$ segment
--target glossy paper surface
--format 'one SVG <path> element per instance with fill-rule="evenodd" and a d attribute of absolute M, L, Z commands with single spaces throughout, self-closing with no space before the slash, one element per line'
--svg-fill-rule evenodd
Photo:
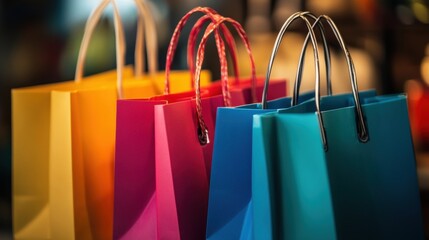
<path fill-rule="evenodd" d="M 264 226 L 255 235 L 255 239 L 279 238 L 290 239 L 332 239 L 423 239 L 423 231 L 415 162 L 411 138 L 405 96 L 375 96 L 361 95 L 362 106 L 368 128 L 370 140 L 366 143 L 360 142 L 357 138 L 356 116 L 352 98 L 346 95 L 323 98 L 321 104 L 328 144 L 328 151 L 324 152 L 314 105 L 311 101 L 304 103 L 294 111 L 281 111 L 275 114 L 259 115 L 254 117 L 253 187 L 254 219 Z"/>
<path fill-rule="evenodd" d="M 13 152 L 13 191 L 14 237 L 21 239 L 74 239 L 112 239 L 113 211 L 113 178 L 116 107 L 116 73 L 114 71 L 87 77 L 80 84 L 72 81 L 12 90 Z M 131 79 L 131 70 L 125 71 L 124 92 L 125 97 L 148 97 L 160 93 L 153 84 L 163 79 L 154 78 Z M 184 80 L 176 78 L 173 73 L 172 80 L 180 83 Z M 209 82 L 207 72 L 203 78 L 205 83 Z"/>

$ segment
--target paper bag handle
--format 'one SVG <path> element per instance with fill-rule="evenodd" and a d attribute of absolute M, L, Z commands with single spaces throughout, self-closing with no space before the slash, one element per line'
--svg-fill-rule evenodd
<path fill-rule="evenodd" d="M 123 69 L 125 61 L 125 38 L 123 30 L 122 23 L 116 4 L 115 0 L 105 0 L 100 3 L 91 13 L 86 23 L 85 28 L 84 35 L 81 44 L 78 57 L 75 76 L 75 82 L 79 83 L 82 79 L 83 73 L 83 68 L 85 60 L 86 54 L 91 36 L 102 13 L 109 3 L 112 3 L 114 12 L 115 41 L 116 49 L 117 80 L 117 89 L 118 97 L 122 99 L 122 85 Z"/>
<path fill-rule="evenodd" d="M 267 68 L 263 94 L 262 99 L 262 109 L 266 109 L 267 105 L 267 95 L 269 82 L 272 69 L 274 62 L 275 57 L 277 54 L 280 45 L 284 35 L 287 29 L 292 22 L 300 18 L 304 21 L 308 29 L 308 34 L 310 37 L 313 49 L 315 68 L 316 80 L 317 84 L 320 80 L 319 58 L 318 51 L 318 45 L 316 39 L 315 34 L 312 28 L 312 26 L 308 20 L 305 16 L 310 12 L 297 12 L 293 14 L 285 21 L 276 38 L 274 45 Z M 315 91 L 317 92 L 319 91 L 316 87 Z"/>
<path fill-rule="evenodd" d="M 320 72 L 317 42 L 315 36 L 312 26 L 305 16 L 309 12 L 297 12 L 288 18 L 283 25 L 276 39 L 275 44 L 270 59 L 267 71 L 266 80 L 265 85 L 269 79 L 274 58 L 277 52 L 282 39 L 287 29 L 294 20 L 301 18 L 305 23 L 309 31 L 310 38 L 312 42 L 316 72 L 315 91 L 315 100 L 316 112 L 319 124 L 322 141 L 325 151 L 328 151 L 328 146 L 325 127 L 324 126 L 320 105 Z M 337 39 L 345 55 L 349 69 L 350 78 L 354 100 L 355 103 L 358 123 L 357 123 L 358 134 L 360 142 L 367 142 L 369 138 L 366 125 L 364 121 L 363 111 L 362 110 L 358 93 L 356 74 L 353 62 L 349 52 L 338 29 L 333 21 L 327 15 L 321 15 L 316 20 L 314 24 L 317 24 L 322 19 L 326 20 L 329 24 Z"/>
<path fill-rule="evenodd" d="M 135 53 L 135 76 L 139 77 L 143 75 L 145 62 L 144 61 L 144 34 L 146 34 L 148 39 L 146 46 L 148 54 L 149 68 L 149 74 L 154 74 L 157 70 L 157 40 L 155 23 L 146 5 L 140 0 L 135 0 L 138 13 L 138 22 Z M 109 1 L 107 0 L 101 2 L 99 6 L 91 13 L 87 21 L 83 38 L 81 44 L 76 67 L 75 78 L 75 82 L 80 82 L 83 76 L 83 72 L 86 55 L 89 45 L 90 40 L 95 28 L 98 23 L 102 13 L 107 6 Z M 125 37 L 122 46 L 125 55 Z M 123 33 L 123 28 L 121 23 L 121 30 Z"/>
<path fill-rule="evenodd" d="M 145 52 L 144 47 L 145 39 L 147 39 L 146 44 L 148 63 L 148 69 L 149 75 L 155 74 L 158 70 L 158 44 L 156 26 L 153 16 L 150 10 L 150 6 L 147 5 L 145 1 L 141 0 L 135 0 L 138 12 L 138 22 L 136 42 L 135 51 L 135 76 L 140 77 L 144 75 L 145 59 L 144 54 Z"/>
<path fill-rule="evenodd" d="M 248 54 L 250 62 L 251 74 L 251 93 L 252 101 L 255 102 L 257 101 L 256 92 L 256 69 L 254 60 L 252 52 L 250 48 L 250 44 L 247 35 L 243 30 L 242 34 L 238 34 L 244 44 Z M 228 85 L 228 89 L 227 87 L 223 92 L 224 96 L 224 98 L 228 100 L 226 102 L 226 106 L 230 106 L 230 95 L 229 91 L 227 91 L 229 88 L 229 82 L 227 76 L 228 73 L 226 71 L 225 75 L 226 79 L 225 81 Z M 207 31 L 205 32 L 209 32 L 214 31 L 209 29 L 209 27 L 213 25 L 214 25 L 214 23 L 210 23 L 210 24 Z M 234 26 L 237 32 L 241 32 L 240 31 L 237 27 L 238 26 Z M 221 24 L 220 26 L 226 27 L 225 24 Z M 224 51 L 223 54 L 225 54 Z M 238 84 L 238 82 L 235 83 Z"/>
<path fill-rule="evenodd" d="M 364 119 L 365 119 L 361 104 L 360 99 L 358 92 L 358 86 L 356 72 L 354 64 L 350 53 L 343 39 L 339 30 L 333 20 L 329 16 L 325 15 L 321 15 L 316 19 L 315 24 L 319 23 L 321 20 L 325 20 L 329 25 L 337 40 L 340 46 L 344 53 L 345 58 L 349 69 L 349 76 L 351 84 L 352 92 L 355 105 L 355 109 L 357 117 L 357 126 L 359 142 L 360 141 L 364 143 L 369 140 L 369 135 L 366 124 Z M 316 105 L 320 105 L 320 92 L 316 97 Z M 321 115 L 320 107 L 318 110 L 318 115 Z M 321 122 L 323 128 L 324 130 L 323 122 Z M 327 151 L 327 144 L 325 148 Z"/>
<path fill-rule="evenodd" d="M 326 71 L 327 93 L 327 95 L 332 95 L 331 66 L 331 59 L 329 47 L 324 33 L 324 29 L 323 24 L 314 22 L 312 28 L 314 28 L 317 24 L 322 39 L 323 45 L 324 54 Z M 292 102 L 291 106 L 295 106 L 298 102 L 299 93 L 302 79 L 305 56 L 306 51 L 309 40 L 309 34 L 307 34 L 301 52 L 298 65 L 298 69 L 296 75 L 293 93 Z M 317 21 L 317 17 L 311 13 L 306 13 L 305 16 L 309 17 Z"/>
<path fill-rule="evenodd" d="M 205 7 L 196 7 L 183 16 L 182 18 L 178 23 L 173 33 L 167 52 L 166 60 L 165 79 L 165 88 L 164 93 L 167 94 L 169 93 L 169 78 L 172 61 L 175 51 L 177 47 L 178 41 L 179 36 L 184 26 L 191 15 L 197 12 L 200 12 L 207 15 L 214 23 L 216 20 L 216 16 L 217 12 L 211 8 Z M 223 78 L 222 85 L 228 92 L 228 85 L 227 78 Z M 217 28 L 215 33 L 218 31 Z M 191 79 L 192 83 L 194 81 Z M 254 81 L 251 82 L 254 84 Z"/>
<path fill-rule="evenodd" d="M 188 66 L 190 70 L 192 81 L 192 86 L 194 85 L 193 80 L 194 82 L 195 65 L 194 61 L 195 55 L 195 48 L 196 42 L 197 37 L 203 26 L 207 21 L 211 20 L 209 16 L 203 16 L 196 22 L 191 30 L 190 35 L 188 39 L 188 51 L 187 58 Z M 239 73 L 237 57 L 237 50 L 234 39 L 231 33 L 227 27 L 223 23 L 220 27 L 226 40 L 229 51 L 232 59 L 234 72 L 235 80 L 234 84 L 239 84 Z M 216 42 L 220 40 L 219 35 L 215 31 L 215 38 Z"/>
<path fill-rule="evenodd" d="M 192 75 L 194 78 L 195 66 L 193 61 L 194 55 L 194 50 L 195 39 L 197 35 L 205 21 L 209 20 L 209 16 L 202 16 L 199 20 L 194 26 L 192 30 L 190 35 L 189 42 L 193 42 L 194 44 L 188 44 L 188 65 L 190 66 Z M 220 24 L 219 26 L 222 30 L 227 41 L 231 55 L 232 60 L 235 73 L 235 80 L 234 84 L 237 85 L 239 84 L 239 76 L 237 60 L 236 51 L 235 41 L 227 26 L 224 24 Z M 222 69 L 227 69 L 222 65 L 227 65 L 226 58 L 225 56 L 225 62 L 223 61 L 220 62 L 221 68 L 221 81 L 227 85 L 223 85 L 223 92 L 224 101 L 226 106 L 231 106 L 230 99 L 229 89 L 228 72 L 222 71 Z M 249 57 L 252 70 L 252 79 L 251 94 L 253 102 L 257 102 L 255 84 L 256 78 L 255 73 L 256 73 L 254 61 L 253 56 L 250 49 L 248 49 Z M 224 51 L 224 47 L 218 47 L 218 56 L 225 55 Z M 215 33 L 215 37 L 217 45 L 220 37 L 216 28 Z M 245 46 L 249 46 L 248 40 L 241 38 Z M 213 22 L 206 28 L 208 29 L 214 24 Z M 221 50 L 224 52 L 219 52 Z"/>
<path fill-rule="evenodd" d="M 205 45 L 210 35 L 213 31 L 217 30 L 219 26 L 225 22 L 228 22 L 234 26 L 240 37 L 243 41 L 250 58 L 252 73 L 252 83 L 254 84 L 256 80 L 256 73 L 253 56 L 251 50 L 248 38 L 242 26 L 235 20 L 230 18 L 217 15 L 219 19 L 210 24 L 206 30 L 198 48 L 196 60 L 195 84 L 196 98 L 196 108 L 199 125 L 198 137 L 202 146 L 210 141 L 209 140 L 208 131 L 203 119 L 202 114 L 202 109 L 200 87 L 200 76 L 204 59 Z M 221 61 L 226 61 L 225 51 L 222 51 L 220 58 Z M 225 69 L 221 69 L 221 72 L 226 70 Z"/>
<path fill-rule="evenodd" d="M 169 46 L 167 53 L 166 61 L 165 78 L 165 88 L 164 93 L 167 94 L 170 92 L 169 85 L 169 78 L 171 67 L 172 61 L 179 39 L 180 34 L 187 21 L 191 15 L 197 12 L 203 13 L 210 18 L 212 22 L 217 20 L 218 15 L 216 11 L 210 8 L 206 7 L 196 7 L 183 16 L 177 25 L 173 33 Z M 223 91 L 224 101 L 226 106 L 230 106 L 229 90 L 227 66 L 223 66 L 223 64 L 227 64 L 226 61 L 221 61 L 221 70 L 226 68 L 226 71 L 221 71 L 221 82 Z M 219 36 L 219 32 L 216 28 L 215 37 L 218 53 L 219 55 L 223 55 L 220 51 L 224 51 L 224 46 L 222 50 L 220 47 L 221 45 L 219 41 L 223 41 Z M 190 36 L 191 40 L 195 41 L 196 37 Z M 195 85 L 193 78 L 191 78 L 191 84 Z M 225 28 L 221 28 L 221 30 L 225 30 Z M 193 77 L 193 73 L 191 73 L 191 77 Z M 222 42 L 222 46 L 224 45 Z"/>
<path fill-rule="evenodd" d="M 313 32 L 312 26 L 308 20 L 305 16 L 309 12 L 298 12 L 293 14 L 285 21 L 278 34 L 272 51 L 267 69 L 266 77 L 265 81 L 264 92 L 262 102 L 262 108 L 266 110 L 267 105 L 266 96 L 266 90 L 268 89 L 268 85 L 275 57 L 277 53 L 282 40 L 285 33 L 288 28 L 291 24 L 293 22 L 298 19 L 302 19 L 307 27 L 310 37 L 312 44 L 314 57 L 315 71 L 316 77 L 315 88 L 315 92 L 316 98 L 320 96 L 320 71 L 318 50 L 318 46 L 314 31 Z M 320 113 L 318 116 L 319 124 L 321 127 L 321 132 L 323 145 L 326 146 L 326 136 L 325 132 L 324 127 L 322 129 L 323 124 L 323 120 Z M 316 101 L 316 107 L 318 114 L 320 111 L 320 101 Z"/>

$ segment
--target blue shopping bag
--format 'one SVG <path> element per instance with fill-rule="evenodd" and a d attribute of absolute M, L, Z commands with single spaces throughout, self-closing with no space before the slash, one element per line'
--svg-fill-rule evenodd
<path fill-rule="evenodd" d="M 332 96 L 320 98 L 318 78 L 316 81 L 316 98 L 292 108 L 268 114 L 255 115 L 253 120 L 252 157 L 252 191 L 254 230 L 255 239 L 423 239 L 423 229 L 415 160 L 409 124 L 405 95 L 373 96 L 358 94 L 353 62 L 335 25 L 329 17 L 321 16 L 331 26 L 345 53 L 349 67 L 353 94 Z M 295 19 L 291 18 L 286 21 L 285 28 Z"/>
<path fill-rule="evenodd" d="M 276 100 L 268 101 L 268 109 L 261 109 L 260 104 L 254 104 L 231 108 L 226 107 L 218 108 L 215 132 L 214 149 L 212 161 L 211 179 L 209 193 L 209 203 L 207 233 L 207 239 L 252 239 L 252 230 L 253 226 L 252 222 L 251 189 L 252 119 L 254 114 L 266 113 L 275 111 L 280 108 L 286 108 L 291 106 L 291 98 L 287 97 Z M 300 97 L 300 101 L 305 101 L 314 97 L 314 92 L 304 94 Z"/>

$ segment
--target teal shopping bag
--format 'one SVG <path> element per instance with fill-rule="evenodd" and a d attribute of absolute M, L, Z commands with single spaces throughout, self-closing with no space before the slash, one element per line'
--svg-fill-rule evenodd
<path fill-rule="evenodd" d="M 423 239 L 423 231 L 415 162 L 408 120 L 405 95 L 398 95 L 389 97 L 375 97 L 363 99 L 362 108 L 365 114 L 370 140 L 366 143 L 361 143 L 357 138 L 357 130 L 355 108 L 348 99 L 340 99 L 336 96 L 322 99 L 321 105 L 328 146 L 328 151 L 324 151 L 318 122 L 313 101 L 308 102 L 296 109 L 273 114 L 254 116 L 253 135 L 253 200 L 255 215 L 255 226 L 273 226 L 272 233 L 282 239 Z"/>
<path fill-rule="evenodd" d="M 218 108 L 217 115 L 212 163 L 209 196 L 209 201 L 207 225 L 207 239 L 253 239 L 253 214 L 251 186 L 252 142 L 252 120 L 254 114 L 258 114 L 272 112 L 281 109 L 292 107 L 292 98 L 286 97 L 266 102 L 268 104 L 251 104 L 233 108 L 227 107 Z M 272 99 L 278 96 L 279 87 L 267 82 L 264 93 L 269 95 L 263 99 Z M 309 92 L 301 95 L 295 102 L 304 102 L 314 97 L 314 92 Z M 329 51 L 323 33 L 326 67 L 330 67 Z M 330 81 L 329 69 L 326 69 L 328 86 Z M 309 16 L 316 19 L 314 16 L 307 14 Z M 262 105 L 267 105 L 263 110 Z M 300 60 L 303 61 L 303 53 Z"/>
<path fill-rule="evenodd" d="M 423 239 L 423 229 L 415 160 L 410 131 L 405 95 L 379 96 L 365 96 L 357 92 L 356 76 L 351 58 L 335 25 L 329 17 L 322 16 L 331 26 L 345 53 L 349 65 L 353 94 L 320 98 L 319 87 L 319 79 L 316 79 L 316 96 L 314 101 L 308 101 L 293 108 L 268 114 L 254 116 L 253 125 L 252 164 L 252 198 L 254 209 L 255 239 Z"/>
<path fill-rule="evenodd" d="M 277 128 L 276 117 L 280 113 L 298 116 L 297 121 L 302 128 L 297 128 L 287 129 L 288 133 L 292 136 L 296 134 L 308 134 L 304 131 L 310 131 L 310 126 L 304 124 L 303 118 L 314 116 L 314 99 L 305 102 L 299 105 L 268 114 L 258 114 L 253 117 L 252 150 L 252 191 L 253 189 L 252 197 L 254 208 L 255 239 L 281 239 L 280 231 L 283 226 L 276 224 L 285 220 L 280 217 L 279 210 L 284 206 L 282 201 L 289 201 L 281 198 L 275 194 L 281 192 L 280 186 L 282 185 L 280 178 L 284 173 L 281 168 L 282 160 L 271 160 L 281 158 L 279 151 L 283 151 L 286 145 L 277 143 L 277 135 L 284 132 Z M 326 171 L 318 171 L 325 166 L 320 166 L 315 162 L 302 161 L 297 163 L 303 168 L 310 164 L 317 165 L 316 170 L 307 172 L 311 179 L 318 178 L 314 186 L 306 186 L 311 188 L 310 193 L 320 196 L 313 198 L 306 198 L 310 207 L 306 212 L 316 212 L 322 216 L 326 216 L 330 214 L 331 208 L 327 207 L 331 203 L 322 204 L 323 200 L 330 199 L 327 189 L 323 190 L 329 184 L 323 184 L 323 179 L 320 175 L 327 177 Z M 310 229 L 308 225 L 303 225 L 302 231 L 315 236 L 326 236 L 326 239 L 335 239 L 335 234 L 332 220 L 327 217 L 320 222 L 316 222 L 316 226 L 310 232 L 304 229 Z M 319 152 L 311 150 L 311 147 L 320 142 L 320 138 L 313 138 L 314 142 L 309 139 L 305 139 L 302 148 L 296 150 L 302 158 L 309 159 L 315 159 Z M 353 104 L 353 98 L 351 94 L 344 94 L 331 97 L 323 97 L 322 100 L 331 98 L 349 105 Z M 364 91 L 359 93 L 360 97 L 365 99 L 375 97 L 376 93 L 374 90 Z M 294 142 L 300 139 L 292 137 L 286 141 Z M 295 182 L 294 180 L 286 179 L 285 182 L 290 183 Z M 285 178 L 296 176 L 286 174 Z M 288 226 L 292 226 L 296 221 L 292 221 Z M 299 209 L 299 207 L 292 207 L 294 211 Z M 319 201 L 316 205 L 314 201 L 315 198 Z M 319 194 L 325 194 L 326 196 L 322 198 Z M 309 236 L 305 235 L 300 237 L 305 238 Z M 319 132 L 318 124 L 316 129 Z"/>

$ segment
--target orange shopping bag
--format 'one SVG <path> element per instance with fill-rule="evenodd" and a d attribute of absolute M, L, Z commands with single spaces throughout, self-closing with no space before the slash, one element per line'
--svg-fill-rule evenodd
<path fill-rule="evenodd" d="M 113 175 L 116 102 L 118 98 L 116 83 L 117 75 L 119 80 L 124 76 L 124 80 L 121 93 L 126 97 L 148 97 L 160 93 L 152 76 L 139 78 L 133 77 L 130 69 L 123 69 L 124 48 L 121 44 L 121 23 L 115 8 L 115 19 L 116 33 L 118 70 L 87 77 L 78 82 L 74 81 L 16 89 L 12 90 L 13 156 L 13 212 L 14 238 L 19 239 L 110 239 L 112 234 L 113 196 Z M 94 30 L 97 19 L 110 1 L 103 1 L 87 21 L 86 32 Z M 174 73 L 171 79 L 183 78 L 183 73 Z M 210 75 L 206 72 L 205 79 L 208 83 Z"/>

